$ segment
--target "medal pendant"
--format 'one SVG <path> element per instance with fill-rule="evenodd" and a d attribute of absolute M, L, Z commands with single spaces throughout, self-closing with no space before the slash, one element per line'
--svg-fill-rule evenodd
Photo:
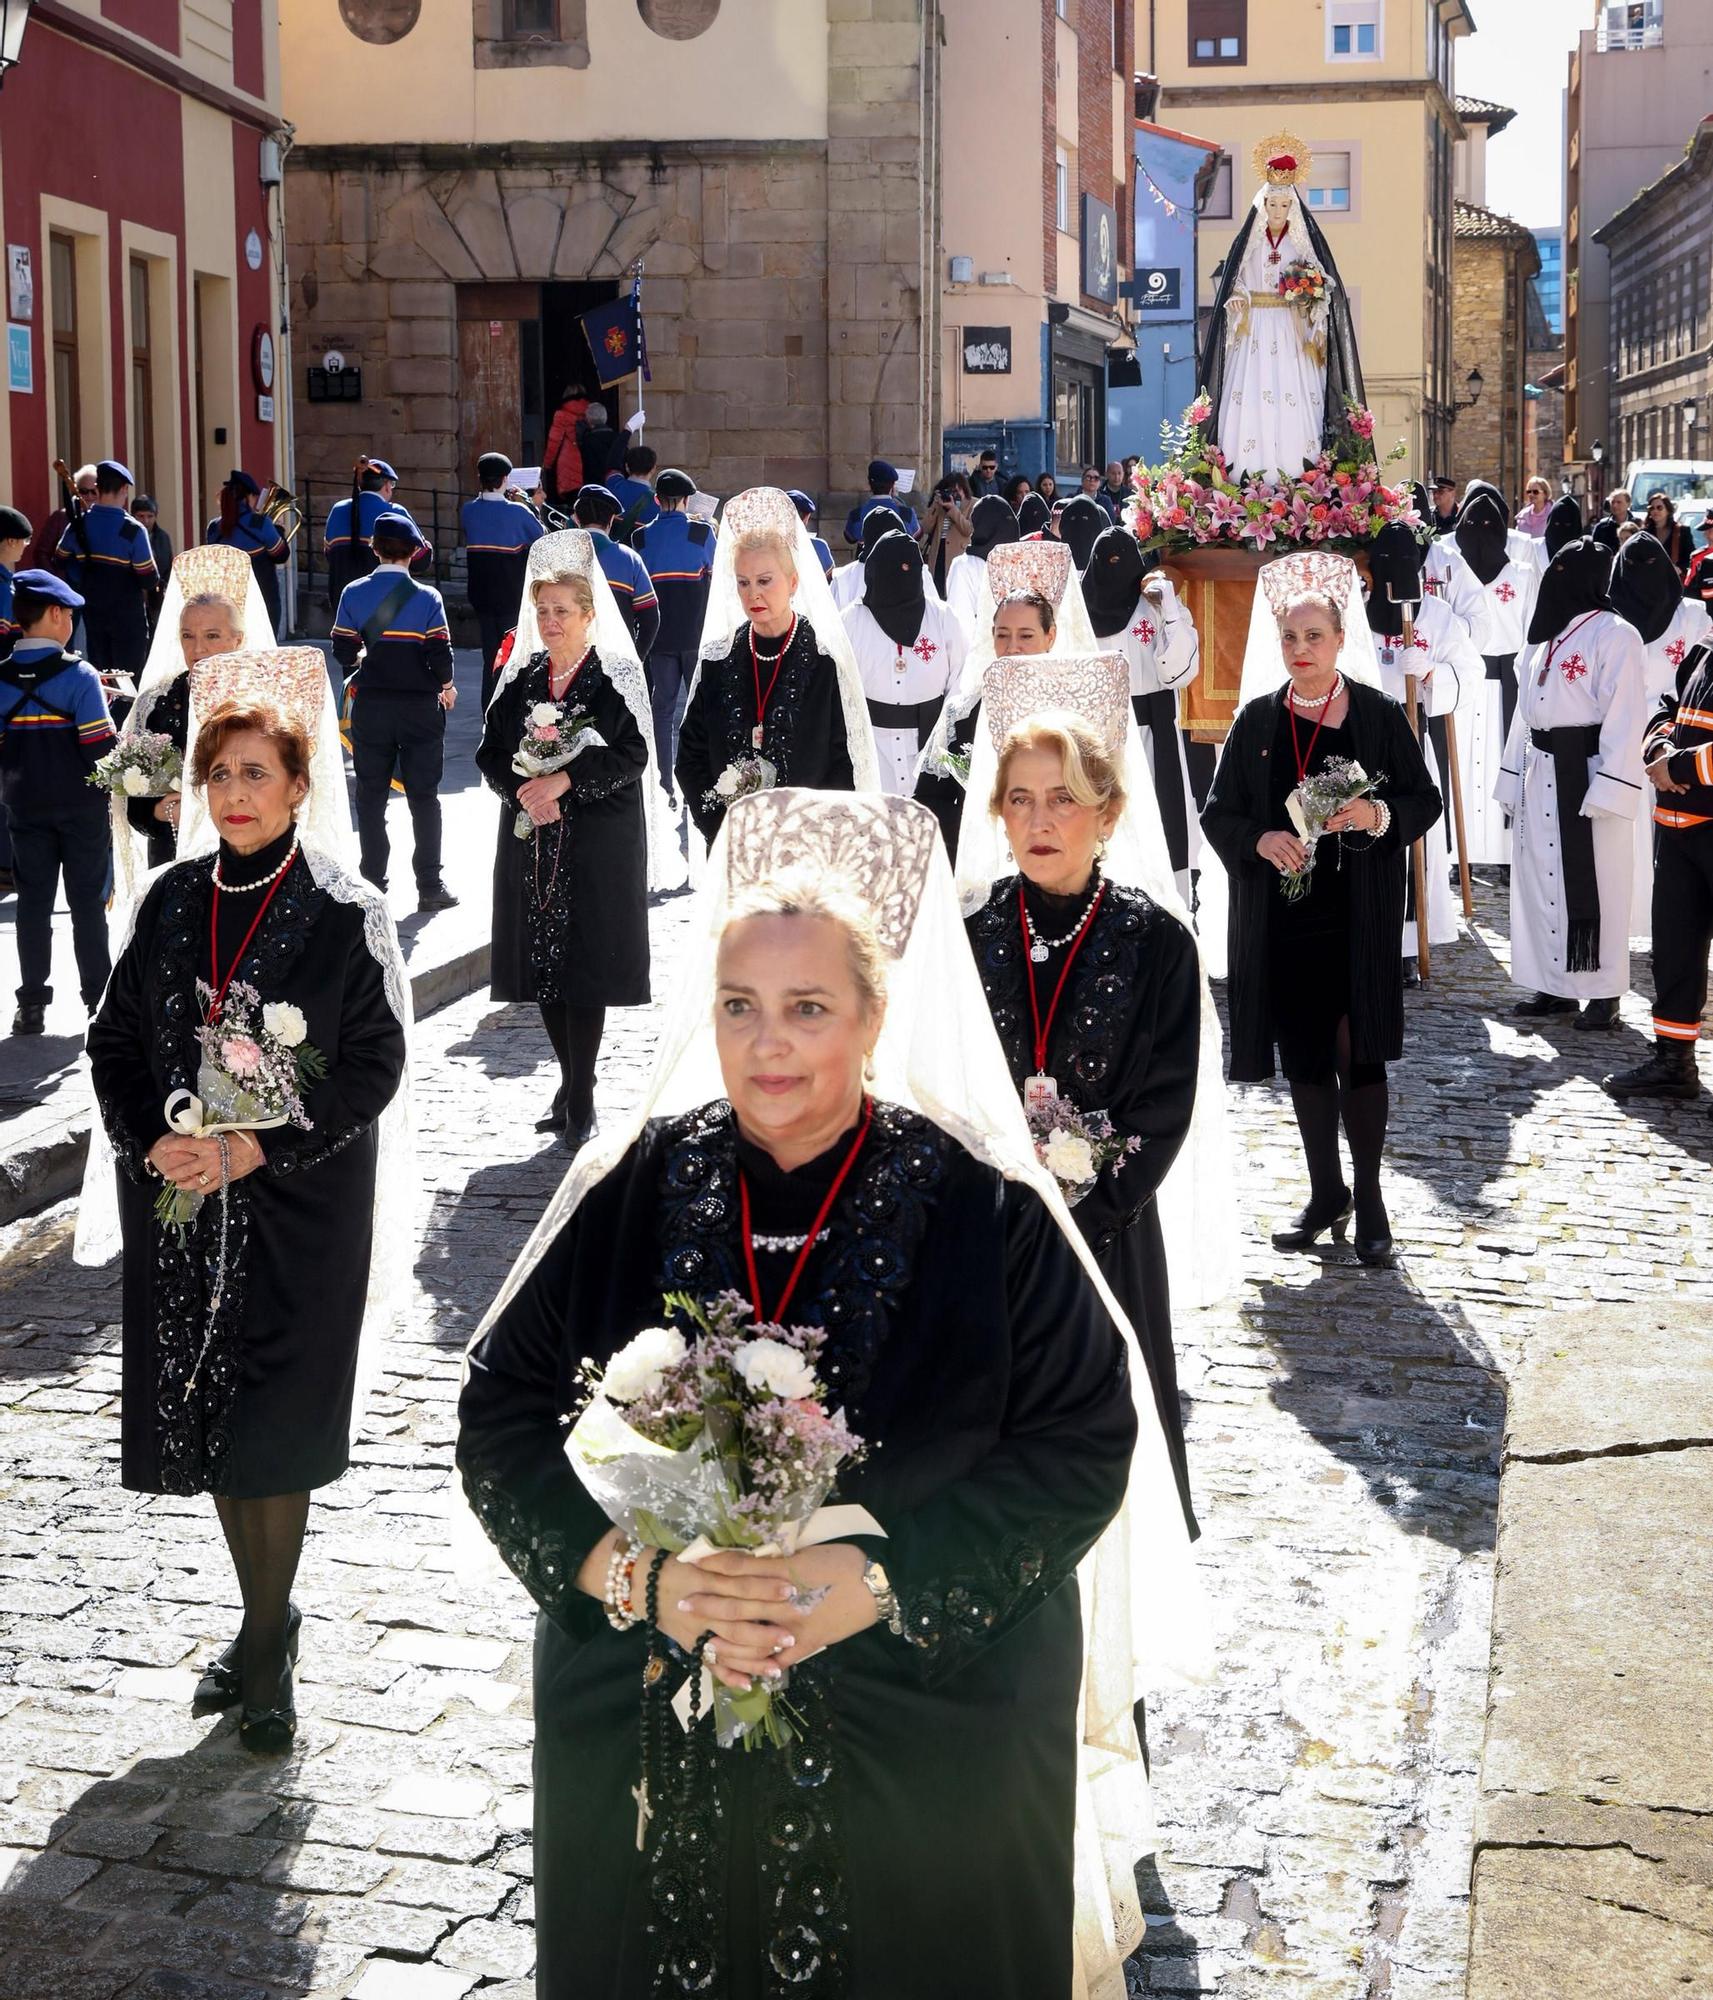
<path fill-rule="evenodd" d="M 1381 659 L 1384 665 L 1393 665 L 1396 657 L 1395 649 L 1390 646 L 1385 646 L 1381 652 Z"/>
<path fill-rule="evenodd" d="M 1044 964 L 1048 962 L 1049 956 L 1048 947 L 1043 943 L 1037 942 L 1031 946 L 1029 955 L 1032 961 L 1037 964 Z"/>
<path fill-rule="evenodd" d="M 763 725 L 759 723 L 752 729 L 751 736 L 752 748 L 758 752 L 762 749 L 763 741 Z"/>
<path fill-rule="evenodd" d="M 1025 1079 L 1023 1089 L 1025 1110 L 1036 1109 L 1055 1101 L 1058 1096 L 1056 1081 L 1052 1076 L 1038 1073 Z"/>

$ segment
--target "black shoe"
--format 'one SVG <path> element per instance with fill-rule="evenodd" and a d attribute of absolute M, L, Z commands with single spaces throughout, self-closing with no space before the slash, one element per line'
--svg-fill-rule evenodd
<path fill-rule="evenodd" d="M 1422 985 L 1418 958 L 1413 955 L 1403 957 L 1402 970 L 1403 984 L 1406 989 L 1418 988 Z"/>
<path fill-rule="evenodd" d="M 45 1004 L 19 1001 L 10 1027 L 13 1036 L 35 1036 L 45 1033 Z"/>
<path fill-rule="evenodd" d="M 1630 1069 L 1603 1077 L 1602 1086 L 1610 1096 L 1620 1101 L 1635 1096 L 1690 1100 L 1699 1096 L 1700 1088 L 1695 1059 L 1695 1042 L 1659 1041 L 1646 1061 Z"/>
<path fill-rule="evenodd" d="M 1537 1018 L 1577 1012 L 1577 1004 L 1573 999 L 1537 992 L 1527 1000 L 1518 1003 L 1511 1009 L 1513 1016 L 1527 1018 Z"/>
<path fill-rule="evenodd" d="M 1578 1031 L 1608 1031 L 1620 1026 L 1620 1002 L 1615 998 L 1589 1001 L 1578 1014 L 1574 1025 Z"/>
<path fill-rule="evenodd" d="M 227 1708 L 240 1702 L 242 1693 L 241 1654 L 242 1626 L 240 1632 L 203 1670 L 193 1697 L 193 1712 Z M 288 1661 L 295 1665 L 300 1649 L 302 1615 L 294 1603 L 288 1611 L 286 1647 Z"/>
<path fill-rule="evenodd" d="M 1373 1267 L 1391 1265 L 1394 1257 L 1394 1244 L 1383 1200 L 1377 1195 L 1362 1202 L 1357 1213 L 1354 1246 L 1356 1254 L 1362 1265 Z"/>
<path fill-rule="evenodd" d="M 564 1128 L 566 1103 L 566 1088 L 563 1082 L 556 1092 L 547 1113 L 535 1122 L 534 1129 L 537 1133 L 562 1133 Z"/>
<path fill-rule="evenodd" d="M 460 899 L 442 884 L 430 889 L 419 892 L 418 914 L 430 914 L 458 907 Z"/>
<path fill-rule="evenodd" d="M 1353 1210 L 1349 1190 L 1341 1190 L 1335 1201 L 1317 1205 L 1312 1199 L 1289 1227 L 1272 1233 L 1271 1241 L 1274 1248 L 1282 1250 L 1305 1250 L 1311 1247 L 1322 1233 L 1330 1229 L 1334 1239 L 1343 1242 Z"/>
<path fill-rule="evenodd" d="M 289 1750 L 295 1738 L 297 1724 L 292 1671 L 289 1661 L 280 1680 L 286 1694 L 279 1704 L 264 1711 L 244 1707 L 241 1713 L 238 1731 L 242 1745 L 254 1755 L 279 1755 Z"/>
<path fill-rule="evenodd" d="M 585 1118 L 576 1122 L 567 1121 L 562 1139 L 568 1151 L 575 1153 L 591 1138 L 596 1128 L 596 1119 L 592 1110 Z"/>

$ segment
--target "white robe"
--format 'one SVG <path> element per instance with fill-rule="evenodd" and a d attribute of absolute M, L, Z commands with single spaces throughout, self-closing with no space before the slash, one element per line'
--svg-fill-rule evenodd
<path fill-rule="evenodd" d="M 1448 605 L 1461 620 L 1478 650 L 1486 651 L 1483 629 L 1483 610 L 1481 586 L 1453 539 L 1448 536 L 1434 540 L 1428 547 L 1423 574 L 1424 595 L 1435 598 Z"/>
<path fill-rule="evenodd" d="M 1170 582 L 1160 579 L 1157 599 L 1151 590 L 1144 593 L 1127 627 L 1099 641 L 1100 651 L 1120 654 L 1129 664 L 1131 698 L 1181 690 L 1196 680 L 1200 665 L 1199 640 L 1192 617 L 1180 603 Z M 1180 895 L 1188 906 L 1192 895 L 1191 872 L 1201 864 L 1202 840 L 1197 809 L 1190 783 L 1181 724 L 1172 729 L 1170 743 L 1157 743 L 1154 730 L 1139 718 L 1139 727 L 1157 794 L 1157 760 L 1162 753 L 1171 759 L 1183 792 L 1188 848 L 1188 867 L 1174 871 Z"/>
<path fill-rule="evenodd" d="M 1483 683 L 1483 662 L 1462 620 L 1442 600 L 1425 596 L 1414 622 L 1414 644 L 1407 656 L 1401 641 L 1374 634 L 1383 690 L 1402 705 L 1406 696 L 1406 677 L 1413 673 L 1418 679 L 1418 725 L 1431 716 L 1450 716 L 1453 730 L 1464 707 L 1476 700 Z M 1461 897 L 1451 886 L 1453 807 L 1449 773 L 1440 769 L 1431 733 L 1420 726 L 1422 756 L 1444 800 L 1444 809 L 1424 840 L 1429 946 L 1447 945 L 1458 939 L 1461 923 Z M 1417 953 L 1416 921 L 1407 917 L 1403 927 L 1402 954 L 1413 959 Z"/>
<path fill-rule="evenodd" d="M 977 556 L 966 552 L 954 558 L 947 568 L 944 599 L 947 606 L 959 619 L 967 638 L 972 637 L 987 571 L 985 556 Z"/>
<path fill-rule="evenodd" d="M 1645 805 L 1641 747 L 1648 714 L 1642 642 L 1634 628 L 1611 611 L 1599 610 L 1568 629 L 1553 646 L 1531 645 L 1519 659 L 1519 698 L 1495 796 L 1514 818 L 1510 905 L 1513 980 L 1525 989 L 1583 1001 L 1621 997 L 1629 986 L 1629 927 L 1633 869 L 1633 821 Z M 1598 968 L 1574 973 L 1566 967 L 1568 936 L 1554 763 L 1550 754 L 1532 744 L 1530 730 L 1598 726 L 1599 750 L 1589 758 L 1590 783 L 1581 811 L 1592 822 L 1601 922 Z"/>
<path fill-rule="evenodd" d="M 1307 312 L 1279 301 L 1276 288 L 1282 270 L 1303 255 L 1288 235 L 1277 247 L 1277 261 L 1271 262 L 1264 217 L 1257 216 L 1236 282 L 1249 294 L 1227 320 L 1225 371 L 1216 433 L 1234 474 L 1274 471 L 1293 478 L 1320 453 L 1326 389 L 1326 366 L 1309 352 L 1310 322 Z"/>
<path fill-rule="evenodd" d="M 827 581 L 834 600 L 841 613 L 862 598 L 866 578 L 864 562 L 860 558 L 836 567 Z"/>
<path fill-rule="evenodd" d="M 1485 678 L 1482 690 L 1465 700 L 1458 712 L 1459 744 L 1470 863 L 1481 865 L 1510 865 L 1512 832 L 1494 796 L 1504 755 L 1506 735 L 1501 678 Z M 1477 644 L 1486 661 L 1522 654 L 1540 580 L 1533 566 L 1519 566 L 1513 558 L 1484 588 L 1465 565 L 1465 572 L 1484 594 Z"/>
<path fill-rule="evenodd" d="M 876 705 L 911 705 L 941 701 L 960 675 L 968 645 L 959 621 L 931 591 L 927 594 L 922 623 L 915 642 L 902 647 L 884 633 L 865 602 L 858 601 L 842 613 L 873 719 Z M 913 793 L 919 754 L 926 737 L 925 729 L 884 727 L 876 720 L 874 730 L 882 790 L 906 798 Z"/>
<path fill-rule="evenodd" d="M 1678 669 L 1689 650 L 1713 634 L 1713 619 L 1702 602 L 1686 597 L 1679 605 L 1668 628 L 1656 641 L 1644 645 L 1645 715 L 1650 718 L 1665 695 L 1675 693 Z M 1644 950 L 1651 945 L 1654 833 L 1650 800 L 1636 816 L 1631 921 L 1631 942 Z"/>

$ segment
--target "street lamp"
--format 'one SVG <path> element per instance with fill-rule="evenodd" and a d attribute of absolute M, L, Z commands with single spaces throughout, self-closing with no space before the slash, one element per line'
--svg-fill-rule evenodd
<path fill-rule="evenodd" d="M 3 87 L 6 72 L 18 61 L 23 35 L 33 0 L 0 0 L 0 87 Z"/>
<path fill-rule="evenodd" d="M 1471 367 L 1464 386 L 1470 391 L 1467 399 L 1453 402 L 1451 406 L 1452 421 L 1463 410 L 1474 406 L 1479 400 L 1484 384 L 1484 377 L 1478 366 Z"/>
<path fill-rule="evenodd" d="M 1603 441 L 1597 439 L 1591 447 L 1590 456 L 1593 463 L 1598 466 L 1603 462 L 1605 451 Z"/>

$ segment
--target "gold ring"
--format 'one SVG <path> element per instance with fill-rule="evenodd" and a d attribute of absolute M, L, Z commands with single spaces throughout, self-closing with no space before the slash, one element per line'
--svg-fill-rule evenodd
<path fill-rule="evenodd" d="M 199 1176 L 199 1184 L 206 1187 L 209 1183 L 209 1176 L 205 1173 Z"/>

